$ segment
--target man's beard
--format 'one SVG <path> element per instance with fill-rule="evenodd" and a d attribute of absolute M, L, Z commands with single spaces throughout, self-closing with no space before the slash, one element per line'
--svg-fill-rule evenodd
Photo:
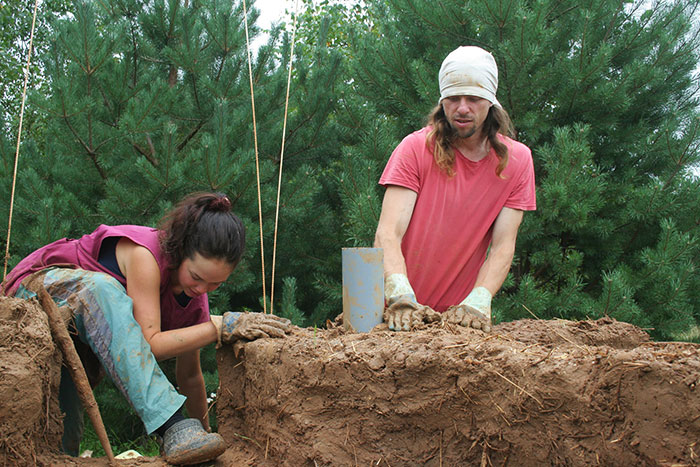
<path fill-rule="evenodd" d="M 464 130 L 455 130 L 453 127 L 453 133 L 456 138 L 463 139 L 467 139 L 474 135 L 477 130 L 474 126 L 473 128 Z"/>
<path fill-rule="evenodd" d="M 449 125 L 451 130 L 453 140 L 454 139 L 467 139 L 476 134 L 478 129 L 475 125 L 470 128 L 466 129 L 458 129 L 448 120 Z"/>

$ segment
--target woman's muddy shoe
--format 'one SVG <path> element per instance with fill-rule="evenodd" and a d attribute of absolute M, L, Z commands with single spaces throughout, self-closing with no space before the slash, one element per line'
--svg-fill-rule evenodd
<path fill-rule="evenodd" d="M 197 419 L 190 418 L 180 421 L 171 426 L 165 433 L 163 439 L 165 459 L 168 463 L 176 465 L 190 465 L 208 461 L 214 459 L 223 453 L 226 448 L 223 438 L 217 433 L 209 433 L 203 429 L 201 422 Z"/>

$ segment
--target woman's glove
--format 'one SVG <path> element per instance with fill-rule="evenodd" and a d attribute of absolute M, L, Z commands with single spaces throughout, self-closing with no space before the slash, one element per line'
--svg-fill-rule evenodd
<path fill-rule="evenodd" d="M 283 337 L 291 331 L 291 324 L 290 320 L 270 314 L 247 312 L 226 312 L 223 316 L 220 332 L 220 341 L 228 344 L 240 339 L 253 340 L 258 338 L 271 337 Z"/>

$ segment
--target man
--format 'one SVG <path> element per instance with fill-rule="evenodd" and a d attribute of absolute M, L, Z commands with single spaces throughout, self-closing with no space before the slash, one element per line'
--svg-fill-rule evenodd
<path fill-rule="evenodd" d="M 445 58 L 439 73 L 440 102 L 429 116 L 427 126 L 407 136 L 393 152 L 379 181 L 386 189 L 374 244 L 384 249 L 385 308 L 384 319 L 392 330 L 408 330 L 419 322 L 439 319 L 488 332 L 491 326 L 491 299 L 505 281 L 513 259 L 517 234 L 524 211 L 536 209 L 534 173 L 531 152 L 526 146 L 511 139 L 513 131 L 509 117 L 496 98 L 498 80 L 496 63 L 492 55 L 479 47 L 467 46 L 456 49 Z M 425 306 L 444 314 L 441 317 Z"/>

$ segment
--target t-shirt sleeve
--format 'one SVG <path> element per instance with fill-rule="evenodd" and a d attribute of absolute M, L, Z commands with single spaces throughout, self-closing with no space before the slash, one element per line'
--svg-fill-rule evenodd
<path fill-rule="evenodd" d="M 535 179 L 533 161 L 531 153 L 529 149 L 525 148 L 517 154 L 521 168 L 518 173 L 519 178 L 505 204 L 505 207 L 521 210 L 536 210 L 536 198 Z"/>
<path fill-rule="evenodd" d="M 379 184 L 385 187 L 391 185 L 401 186 L 409 189 L 417 193 L 420 193 L 420 173 L 416 146 L 422 139 L 415 133 L 406 137 L 395 149 L 390 157 L 379 181 Z"/>

